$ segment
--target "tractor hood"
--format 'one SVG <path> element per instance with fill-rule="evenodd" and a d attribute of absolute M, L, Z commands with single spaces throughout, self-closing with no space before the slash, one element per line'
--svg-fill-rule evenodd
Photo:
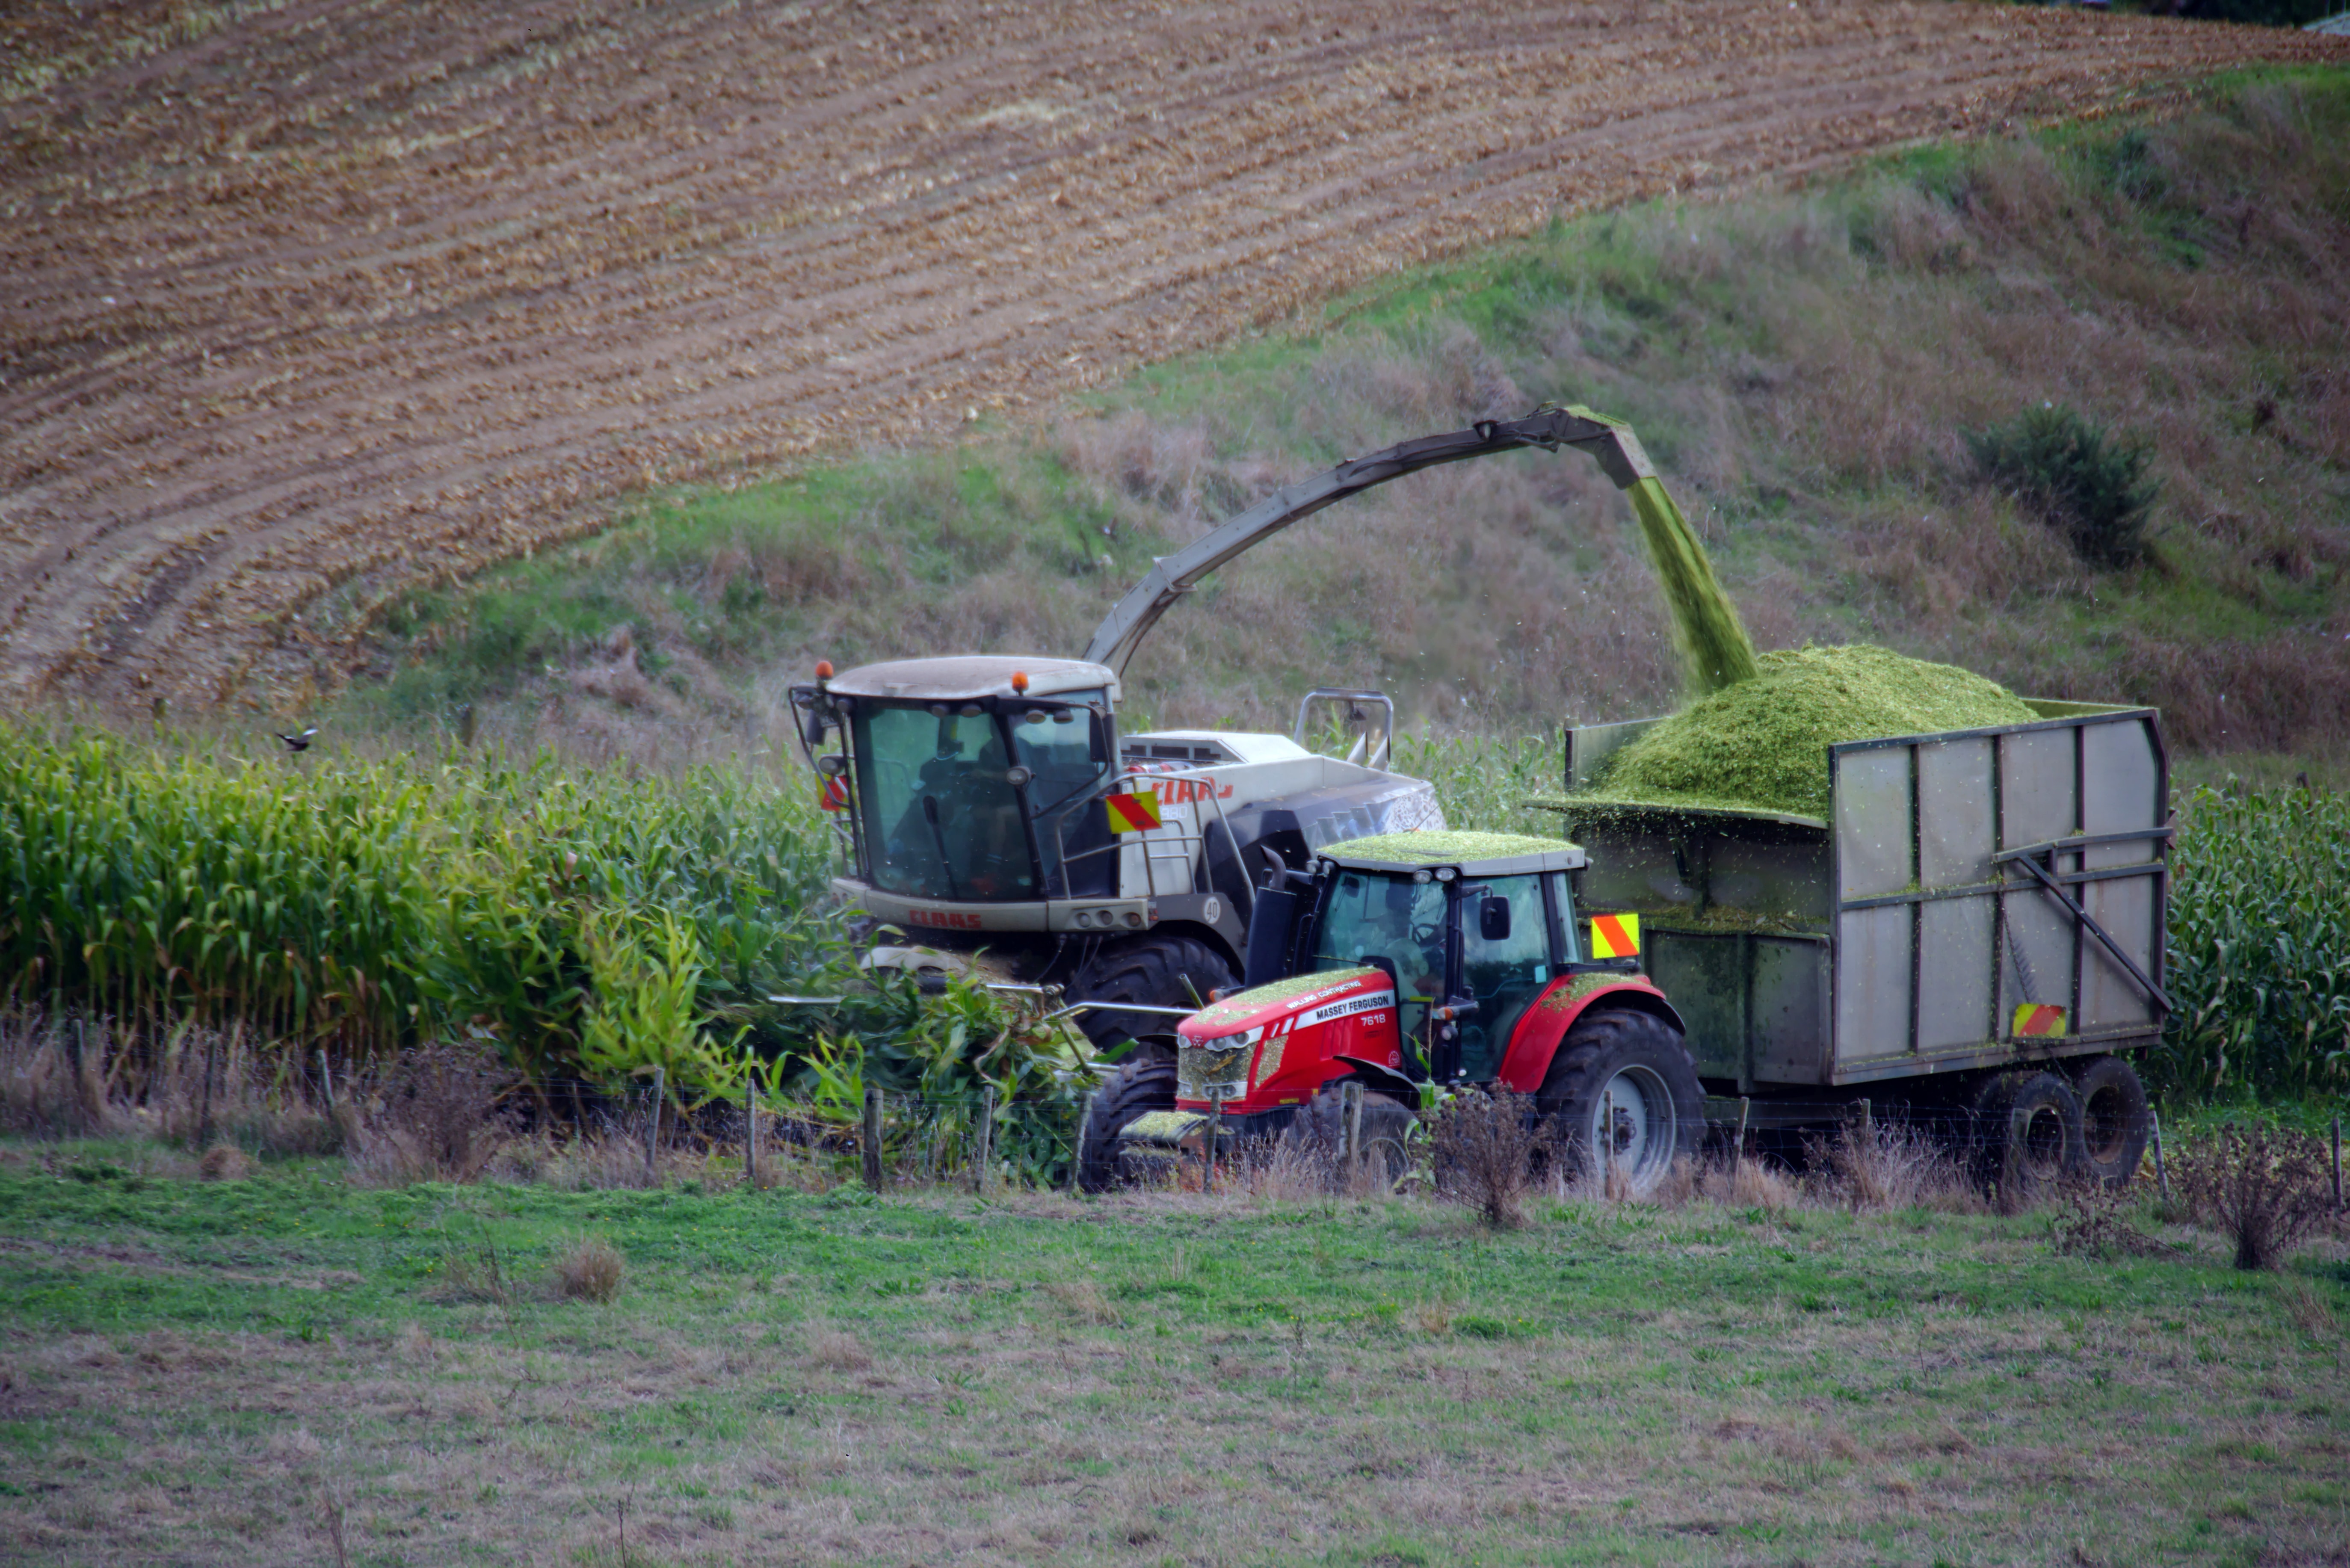
<path fill-rule="evenodd" d="M 1177 1032 L 1182 1044 L 1201 1045 L 1236 1034 L 1256 1036 L 1274 1024 L 1294 1020 L 1295 1028 L 1396 1005 L 1394 986 L 1382 971 L 1368 967 L 1295 976 L 1232 995 L 1182 1021 Z"/>

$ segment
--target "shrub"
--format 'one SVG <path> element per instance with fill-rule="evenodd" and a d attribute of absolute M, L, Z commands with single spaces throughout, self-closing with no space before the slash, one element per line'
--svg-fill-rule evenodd
<path fill-rule="evenodd" d="M 423 1046 L 400 1058 L 387 1077 L 363 1141 L 360 1166 L 383 1184 L 396 1184 L 402 1177 L 465 1182 L 476 1179 L 504 1141 L 498 1121 L 499 1102 L 517 1079 L 484 1044 L 443 1042 Z"/>
<path fill-rule="evenodd" d="M 1962 432 L 1967 446 L 1986 474 L 2064 530 L 2076 551 L 2093 565 L 2115 569 L 2135 564 L 2145 555 L 2144 530 L 2160 485 L 2145 474 L 2152 456 L 2149 446 L 2136 440 L 2110 441 L 2106 428 L 2064 404 L 2027 408 L 2011 423 Z"/>
<path fill-rule="evenodd" d="M 579 1240 L 553 1262 L 553 1274 L 557 1293 L 563 1298 L 607 1303 L 618 1297 L 625 1279 L 625 1261 L 618 1250 L 600 1237 Z"/>
<path fill-rule="evenodd" d="M 1847 1125 L 1831 1137 L 1806 1139 L 1806 1163 L 1813 1174 L 1810 1182 L 1824 1200 L 1843 1204 L 1856 1212 L 1915 1208 L 1969 1191 L 1968 1175 L 1944 1147 L 1921 1128 L 1873 1120 Z"/>
<path fill-rule="evenodd" d="M 1496 1228 L 1514 1228 L 1523 1222 L 1523 1200 L 1532 1181 L 1535 1161 L 1548 1155 L 1555 1142 L 1551 1127 L 1538 1124 L 1533 1100 L 1502 1086 L 1490 1095 L 1477 1090 L 1463 1091 L 1443 1103 L 1433 1120 L 1430 1145 L 1438 1195 L 1476 1208 L 1486 1223 Z"/>
<path fill-rule="evenodd" d="M 2235 1244 L 2234 1266 L 2246 1271 L 2273 1269 L 2314 1231 L 2333 1219 L 2330 1178 L 2319 1138 L 2261 1127 L 2245 1129 L 2231 1123 L 2209 1137 L 2183 1147 L 2174 1162 L 2180 1201 L 2190 1215 L 2222 1231 Z"/>

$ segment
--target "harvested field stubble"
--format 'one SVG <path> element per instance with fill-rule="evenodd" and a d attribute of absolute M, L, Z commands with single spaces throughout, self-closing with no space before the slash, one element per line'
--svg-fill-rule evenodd
<path fill-rule="evenodd" d="M 2343 58 L 2350 45 L 2290 33 L 1999 6 L 1710 0 L 1631 9 L 1461 11 L 1394 1 L 1211 10 L 868 7 L 851 26 L 795 7 L 579 6 L 543 0 L 497 9 L 348 6 L 83 19 L 55 4 L 14 17 L 0 113 L 9 177 L 0 257 L 1 689 L 219 700 L 252 681 L 278 700 L 339 679 L 354 631 L 402 592 L 597 526 L 613 493 L 660 480 L 731 473 L 827 446 L 942 434 L 975 409 L 1018 409 L 1231 333 L 1398 265 L 1523 232 L 1552 213 L 1799 172 L 1897 142 L 2112 108 L 2188 74 L 2265 60 Z"/>

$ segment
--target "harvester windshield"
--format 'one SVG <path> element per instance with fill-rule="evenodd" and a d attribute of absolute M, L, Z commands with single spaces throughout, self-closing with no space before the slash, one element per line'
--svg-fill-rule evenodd
<path fill-rule="evenodd" d="M 858 702 L 851 724 L 872 880 L 879 889 L 904 897 L 963 901 L 1017 901 L 1091 890 L 1062 888 L 1058 867 L 1044 864 L 1058 846 L 1073 852 L 1091 846 L 1060 841 L 1083 836 L 1092 815 L 1078 810 L 1108 770 L 1107 752 L 1089 722 L 1100 692 L 1074 692 L 1035 705 Z M 1107 856 L 1076 863 L 1081 882 L 1097 867 L 1109 870 Z"/>

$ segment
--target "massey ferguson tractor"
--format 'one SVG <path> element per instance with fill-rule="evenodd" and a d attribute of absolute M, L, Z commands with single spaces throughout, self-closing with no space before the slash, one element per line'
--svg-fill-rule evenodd
<path fill-rule="evenodd" d="M 1058 987 L 1069 1001 L 1093 1003 L 1080 1019 L 1097 1044 L 1116 1053 L 1139 1037 L 1171 1064 L 1168 1029 L 1240 974 L 1265 880 L 1308 868 L 1317 855 L 1357 838 L 1445 826 L 1430 784 L 1387 771 L 1394 704 L 1378 692 L 1309 692 L 1293 736 L 1177 730 L 1124 736 L 1118 726 L 1121 672 L 1157 619 L 1210 573 L 1292 524 L 1350 495 L 1425 468 L 1528 448 L 1575 448 L 1592 454 L 1619 486 L 1671 504 L 1629 428 L 1583 409 L 1543 407 L 1528 417 L 1407 441 L 1281 490 L 1166 558 L 1116 606 L 1080 657 L 969 656 L 897 660 L 832 673 L 792 689 L 801 739 L 838 825 L 846 867 L 835 888 L 869 919 L 876 942 L 865 962 L 933 976 L 972 971 L 1001 985 Z M 1321 756 L 1303 743 L 1316 703 L 1336 701 L 1356 742 L 1348 756 Z"/>
<path fill-rule="evenodd" d="M 1501 1085 L 1534 1096 L 1538 1113 L 1563 1127 L 1578 1159 L 1594 1151 L 1643 1189 L 1704 1140 L 1704 1095 L 1678 1012 L 1638 969 L 1636 919 L 1583 918 L 1575 897 L 1586 854 L 1565 840 L 1484 833 L 1419 831 L 1333 844 L 1278 888 L 1261 889 L 1249 956 L 1250 977 L 1282 976 L 1220 1000 L 1180 1023 L 1172 1058 L 1145 1054 L 1124 1063 L 1094 1096 L 1080 1138 L 1078 1179 L 1097 1191 L 1207 1147 L 1305 1138 L 1336 1145 L 1346 1086 L 1360 1085 L 1360 1120 L 1344 1142 L 1385 1162 L 1388 1180 L 1399 1177 L 1425 1086 Z"/>

